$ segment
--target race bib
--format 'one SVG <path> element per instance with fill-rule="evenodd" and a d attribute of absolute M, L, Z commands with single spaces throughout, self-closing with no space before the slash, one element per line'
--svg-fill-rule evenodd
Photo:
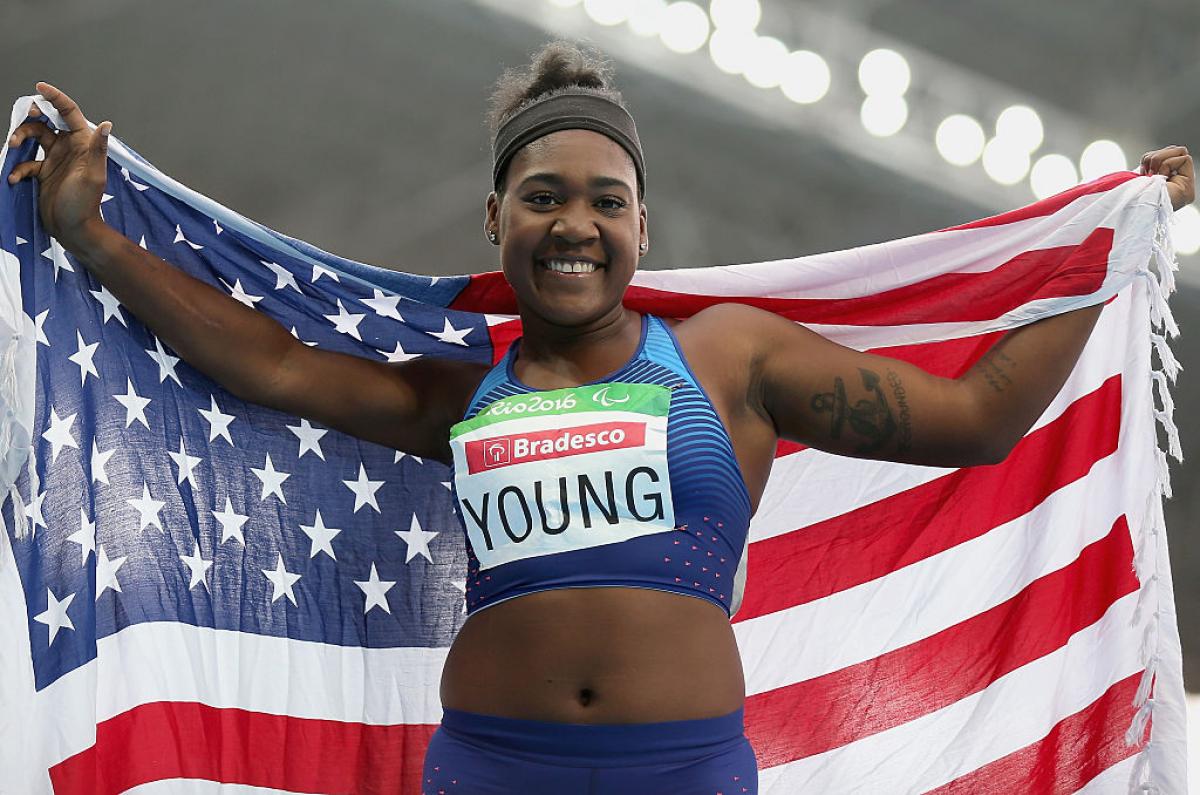
<path fill-rule="evenodd" d="M 450 438 L 455 470 L 455 486 L 463 519 L 481 570 L 516 560 L 610 544 L 674 529 L 674 520 L 666 451 L 670 388 L 649 384 L 609 383 L 510 396 L 489 404 L 474 417 L 452 426 Z"/>

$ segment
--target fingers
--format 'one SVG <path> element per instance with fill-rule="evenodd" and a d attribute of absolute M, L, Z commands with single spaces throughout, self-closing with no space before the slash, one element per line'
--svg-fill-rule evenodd
<path fill-rule="evenodd" d="M 89 129 L 87 121 L 82 112 L 74 101 L 62 91 L 45 82 L 37 82 L 35 88 L 39 94 L 52 104 L 55 109 L 61 116 L 71 132 Z"/>
<path fill-rule="evenodd" d="M 29 121 L 18 126 L 9 140 L 9 147 L 19 147 L 27 138 L 34 138 L 44 149 L 49 150 L 56 140 L 55 132 L 45 123 Z"/>
<path fill-rule="evenodd" d="M 25 161 L 15 166 L 10 173 L 8 178 L 9 184 L 15 184 L 27 177 L 36 177 L 40 176 L 40 171 L 44 161 Z"/>
<path fill-rule="evenodd" d="M 1140 173 L 1149 175 L 1162 174 L 1170 177 L 1170 172 L 1162 171 L 1163 163 L 1168 159 L 1188 156 L 1189 152 L 1185 146 L 1170 146 L 1144 154 L 1141 163 Z"/>

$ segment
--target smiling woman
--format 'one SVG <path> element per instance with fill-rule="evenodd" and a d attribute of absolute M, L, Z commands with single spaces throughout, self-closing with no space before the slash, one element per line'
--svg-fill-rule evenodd
<path fill-rule="evenodd" d="M 842 347 L 785 318 L 739 303 L 713 305 L 679 322 L 631 311 L 622 300 L 648 242 L 644 160 L 634 123 L 598 59 L 571 45 L 554 42 L 536 55 L 528 71 L 507 73 L 495 94 L 493 190 L 486 199 L 485 233 L 499 248 L 503 272 L 514 291 L 524 334 L 495 366 L 429 357 L 392 365 L 304 345 L 273 320 L 164 261 L 107 226 L 101 214 L 109 123 L 92 130 L 73 100 L 50 84 L 37 85 L 68 127 L 53 131 L 33 112 L 9 143 L 36 138 L 46 155 L 17 164 L 10 179 L 40 181 L 39 210 L 46 229 L 169 347 L 235 395 L 406 452 L 452 464 L 455 498 L 467 540 L 466 621 L 449 651 L 442 678 L 443 723 L 430 740 L 422 780 L 430 793 L 755 793 L 757 760 L 743 729 L 744 675 L 731 621 L 744 591 L 749 530 L 781 438 L 840 455 L 949 467 L 994 463 L 1006 457 L 1065 383 L 1101 307 L 1073 310 L 1010 331 L 959 378 L 936 377 L 911 364 Z M 1176 209 L 1194 199 L 1194 165 L 1183 146 L 1147 154 L 1146 173 L 1162 174 Z"/>

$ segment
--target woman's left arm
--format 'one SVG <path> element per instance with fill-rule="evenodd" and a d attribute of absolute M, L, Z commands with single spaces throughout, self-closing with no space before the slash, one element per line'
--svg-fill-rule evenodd
<path fill-rule="evenodd" d="M 1047 318 L 1009 332 L 958 379 L 938 378 L 911 364 L 846 348 L 779 317 L 741 307 L 723 307 L 723 311 L 738 314 L 725 320 L 749 330 L 749 378 L 748 403 L 774 425 L 777 435 L 828 451 L 851 456 L 939 466 L 963 466 L 994 463 L 1003 460 L 1046 408 L 1069 376 L 1103 307 L 1094 306 Z M 1144 155 L 1141 173 L 1168 176 L 1167 187 L 1175 210 L 1194 200 L 1194 163 L 1184 147 L 1169 147 Z"/>

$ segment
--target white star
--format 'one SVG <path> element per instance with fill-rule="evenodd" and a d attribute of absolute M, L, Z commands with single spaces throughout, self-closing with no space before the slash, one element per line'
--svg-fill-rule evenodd
<path fill-rule="evenodd" d="M 48 345 L 50 344 L 44 330 L 44 324 L 49 312 L 49 308 L 32 318 L 35 329 L 35 339 L 37 343 Z"/>
<path fill-rule="evenodd" d="M 454 344 L 465 346 L 469 345 L 465 341 L 465 336 L 473 330 L 473 327 L 468 327 L 461 329 L 455 329 L 448 318 L 444 318 L 444 328 L 442 332 L 435 332 L 427 331 L 426 333 L 445 343 Z"/>
<path fill-rule="evenodd" d="M 135 393 L 131 380 L 127 378 L 127 392 L 123 395 L 114 395 L 112 396 L 126 408 L 126 428 L 130 426 L 135 419 L 141 422 L 149 430 L 148 421 L 144 412 L 152 399 L 141 397 Z"/>
<path fill-rule="evenodd" d="M 179 453 L 168 451 L 168 454 L 178 467 L 178 478 L 177 483 L 181 485 L 186 479 L 192 487 L 196 488 L 193 471 L 196 465 L 202 461 L 202 457 L 190 456 L 185 452 L 183 439 L 181 437 L 179 447 Z"/>
<path fill-rule="evenodd" d="M 19 245 L 27 244 L 28 241 L 23 238 L 19 236 L 16 236 L 16 244 Z"/>
<path fill-rule="evenodd" d="M 198 541 L 195 544 L 195 550 L 192 556 L 180 555 L 180 560 L 187 565 L 190 571 L 190 575 L 189 590 L 199 584 L 203 584 L 207 590 L 209 586 L 206 579 L 206 574 L 208 570 L 213 564 L 212 559 L 206 560 L 201 557 Z"/>
<path fill-rule="evenodd" d="M 168 376 L 182 387 L 179 377 L 175 372 L 174 368 L 179 361 L 178 357 L 172 356 L 166 353 L 162 346 L 161 341 L 155 337 L 155 351 L 148 350 L 144 351 L 159 365 L 159 371 L 160 383 L 164 382 Z"/>
<path fill-rule="evenodd" d="M 257 302 L 263 300 L 262 296 L 253 295 L 246 293 L 240 284 L 240 279 L 235 279 L 235 283 L 231 286 L 223 279 L 219 279 L 231 292 L 231 297 L 248 307 L 253 308 Z"/>
<path fill-rule="evenodd" d="M 326 552 L 332 559 L 337 560 L 331 545 L 332 540 L 342 529 L 329 528 L 325 526 L 319 510 L 317 510 L 313 526 L 300 525 L 301 530 L 311 539 L 310 558 L 314 558 L 319 552 Z"/>
<path fill-rule="evenodd" d="M 279 554 L 275 570 L 261 570 L 274 587 L 272 598 L 272 604 L 285 594 L 294 606 L 298 603 L 292 589 L 293 584 L 300 579 L 300 575 L 287 572 L 281 554 Z"/>
<path fill-rule="evenodd" d="M 51 590 L 47 587 L 47 597 L 48 605 L 46 610 L 33 618 L 35 620 L 48 626 L 49 630 L 49 636 L 48 645 L 52 644 L 60 628 L 75 629 L 67 611 L 76 594 L 69 594 L 61 601 L 57 599 Z"/>
<path fill-rule="evenodd" d="M 172 242 L 174 243 L 183 242 L 187 243 L 193 250 L 199 250 L 205 247 L 202 245 L 196 244 L 186 239 L 181 229 L 181 225 L 177 225 L 176 230 L 176 236 Z"/>
<path fill-rule="evenodd" d="M 26 507 L 25 512 L 26 517 L 32 521 L 32 527 L 35 534 L 37 526 L 47 527 L 43 514 L 42 507 L 46 495 L 45 491 L 35 495 L 31 501 Z"/>
<path fill-rule="evenodd" d="M 402 296 L 388 296 L 380 290 L 373 288 L 373 298 L 367 299 L 358 299 L 363 303 L 375 311 L 378 316 L 391 318 L 403 322 L 403 318 L 398 311 L 397 306 Z"/>
<path fill-rule="evenodd" d="M 42 438 L 50 442 L 52 449 L 52 464 L 55 460 L 57 455 L 64 446 L 72 447 L 78 449 L 78 445 L 70 431 L 77 414 L 73 413 L 66 417 L 60 419 L 52 406 L 51 408 L 50 428 L 42 434 Z"/>
<path fill-rule="evenodd" d="M 450 584 L 463 594 L 460 602 L 462 606 L 460 612 L 465 613 L 467 608 L 465 599 L 466 585 L 466 581 L 464 577 L 463 579 L 449 580 Z"/>
<path fill-rule="evenodd" d="M 338 314 L 334 315 L 324 315 L 324 317 L 335 325 L 336 331 L 347 334 L 361 342 L 362 339 L 358 329 L 358 324 L 365 318 L 365 313 L 348 313 L 341 303 L 339 298 L 336 302 L 338 310 Z"/>
<path fill-rule="evenodd" d="M 223 512 L 212 511 L 213 516 L 219 521 L 222 527 L 221 543 L 233 537 L 244 546 L 245 542 L 242 529 L 249 516 L 239 514 L 233 510 L 230 498 L 227 495 L 225 508 Z"/>
<path fill-rule="evenodd" d="M 141 235 L 138 244 L 142 249 L 148 250 L 148 247 L 146 243 L 145 235 Z"/>
<path fill-rule="evenodd" d="M 401 451 L 395 451 L 394 463 L 399 463 L 406 455 L 412 458 L 420 464 L 423 465 L 423 459 L 420 457 L 411 454 L 407 454 Z"/>
<path fill-rule="evenodd" d="M 262 482 L 261 500 L 265 500 L 269 494 L 275 494 L 281 502 L 286 503 L 282 490 L 282 483 L 290 477 L 289 473 L 275 470 L 268 452 L 263 469 L 251 468 L 251 470 Z"/>
<path fill-rule="evenodd" d="M 121 173 L 125 180 L 131 184 L 136 189 L 140 192 L 147 190 L 149 186 L 135 181 L 131 176 L 127 168 L 123 167 L 121 169 Z"/>
<path fill-rule="evenodd" d="M 216 404 L 215 397 L 210 394 L 211 410 L 197 410 L 210 425 L 209 442 L 213 441 L 220 436 L 225 438 L 229 445 L 233 444 L 229 429 L 230 423 L 236 419 L 234 415 L 222 413 Z"/>
<path fill-rule="evenodd" d="M 67 540 L 79 544 L 81 548 L 81 565 L 85 565 L 89 553 L 95 551 L 96 545 L 95 523 L 89 520 L 85 510 L 81 508 L 80 513 L 81 528 L 67 537 Z"/>
<path fill-rule="evenodd" d="M 90 374 L 98 378 L 98 372 L 93 361 L 94 356 L 100 342 L 86 344 L 82 336 L 81 332 L 77 331 L 78 349 L 76 353 L 68 357 L 69 360 L 79 366 L 81 371 L 81 385 L 86 384 L 86 377 Z"/>
<path fill-rule="evenodd" d="M 298 293 L 302 294 L 295 280 L 294 274 L 282 266 L 276 263 L 260 260 L 261 263 L 273 272 L 276 276 L 276 284 L 274 289 L 278 290 L 286 287 L 290 287 Z"/>
<path fill-rule="evenodd" d="M 147 485 L 144 481 L 143 488 L 143 494 L 141 498 L 129 498 L 125 501 L 135 508 L 140 513 L 140 521 L 139 532 L 144 531 L 149 526 L 153 525 L 163 530 L 158 514 L 165 502 L 152 499 Z"/>
<path fill-rule="evenodd" d="M 340 279 L 336 273 L 314 263 L 311 281 L 315 283 L 321 276 L 326 276 L 340 283 Z"/>
<path fill-rule="evenodd" d="M 212 218 L 215 229 L 215 234 L 220 235 L 224 230 L 216 220 Z"/>
<path fill-rule="evenodd" d="M 108 461 L 115 453 L 115 449 L 108 451 L 100 451 L 96 442 L 93 438 L 93 445 L 90 466 L 93 481 L 109 483 L 105 468 Z"/>
<path fill-rule="evenodd" d="M 117 578 L 116 573 L 126 560 L 125 556 L 109 560 L 103 546 L 100 545 L 97 555 L 96 583 L 97 583 L 96 597 L 97 601 L 108 588 L 120 593 L 122 590 Z"/>
<path fill-rule="evenodd" d="M 425 531 L 421 528 L 416 515 L 414 514 L 408 531 L 398 530 L 394 532 L 406 543 L 407 551 L 405 562 L 407 565 L 418 553 L 432 563 L 433 559 L 429 547 L 429 541 L 439 534 L 435 531 Z"/>
<path fill-rule="evenodd" d="M 295 327 L 296 326 L 292 326 L 290 330 L 291 335 L 298 340 L 300 340 L 304 344 L 311 347 L 317 346 L 317 342 L 312 342 L 301 340 Z"/>
<path fill-rule="evenodd" d="M 48 249 L 42 252 L 42 256 L 52 261 L 54 268 L 54 281 L 57 282 L 60 271 L 65 270 L 70 272 L 74 272 L 74 268 L 66 257 L 65 252 L 56 239 L 52 238 L 50 240 L 51 245 Z"/>
<path fill-rule="evenodd" d="M 383 581 L 379 579 L 375 564 L 372 563 L 368 581 L 354 581 L 364 593 L 366 598 L 364 609 L 364 614 L 368 613 L 373 607 L 379 607 L 390 614 L 390 608 L 386 596 L 387 592 L 395 585 L 395 581 Z"/>
<path fill-rule="evenodd" d="M 377 513 L 381 512 L 374 495 L 384 483 L 384 481 L 372 481 L 367 478 L 364 465 L 360 463 L 360 470 L 357 480 L 344 480 L 343 482 L 355 495 L 355 504 L 352 512 L 356 512 L 365 505 L 370 505 Z"/>
<path fill-rule="evenodd" d="M 101 304 L 103 311 L 103 317 L 102 324 L 106 323 L 115 316 L 122 325 L 128 326 L 120 310 L 121 305 L 114 295 L 102 284 L 98 291 L 89 290 L 89 293 Z"/>
<path fill-rule="evenodd" d="M 409 353 L 403 350 L 401 344 L 397 339 L 395 348 L 391 353 L 381 350 L 377 351 L 384 356 L 389 363 L 398 363 L 408 361 L 418 357 L 422 354 L 414 353 Z"/>
<path fill-rule="evenodd" d="M 299 426 L 285 426 L 299 438 L 299 450 L 298 459 L 311 450 L 319 457 L 324 460 L 323 452 L 320 446 L 320 439 L 329 431 L 321 429 L 313 428 L 307 419 L 301 419 Z"/>

